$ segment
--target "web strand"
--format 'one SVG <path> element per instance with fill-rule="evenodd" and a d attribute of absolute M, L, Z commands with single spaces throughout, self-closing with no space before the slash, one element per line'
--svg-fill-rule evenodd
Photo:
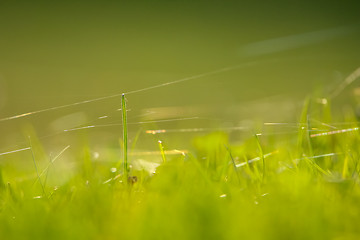
<path fill-rule="evenodd" d="M 124 93 L 126 95 L 134 94 L 159 88 L 180 83 L 188 81 L 202 78 L 211 76 L 222 73 L 227 72 L 238 69 L 252 66 L 258 63 L 256 62 L 251 62 L 233 66 L 227 67 L 213 71 L 192 76 L 173 81 L 160 84 L 140 89 L 127 92 Z M 89 103 L 97 102 L 114 98 L 120 97 L 123 93 L 117 93 L 112 95 L 91 99 L 73 103 L 43 109 L 25 113 L 3 118 L 0 119 L 0 122 L 21 118 L 45 112 L 61 109 L 72 107 Z"/>

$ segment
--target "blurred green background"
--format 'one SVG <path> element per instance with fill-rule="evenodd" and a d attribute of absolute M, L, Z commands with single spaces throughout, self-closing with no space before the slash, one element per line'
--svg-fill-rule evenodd
<path fill-rule="evenodd" d="M 269 121 L 286 119 L 289 113 L 293 114 L 295 103 L 317 88 L 327 91 L 338 84 L 352 71 L 360 66 L 360 9 L 357 1 L 151 1 L 42 1 L 0 1 L 0 118 L 114 94 L 135 90 L 234 65 L 253 63 L 251 66 L 204 78 L 134 94 L 128 96 L 129 121 L 155 120 L 179 117 L 216 117 L 218 122 L 236 124 L 242 120 L 260 118 Z M 40 136 L 52 135 L 67 128 L 83 126 L 94 120 L 93 124 L 121 123 L 120 113 L 115 110 L 120 108 L 120 98 L 106 100 L 42 113 L 14 120 L 0 122 L 1 139 L 0 148 L 4 151 L 24 145 L 23 126 L 32 125 Z M 116 139 L 120 136 L 121 127 L 113 128 L 101 128 L 101 132 Z M 187 121 L 187 127 L 206 126 L 206 122 L 197 119 L 197 123 Z M 184 127 L 170 124 L 155 127 Z M 105 119 L 96 119 L 105 115 L 113 115 Z"/>

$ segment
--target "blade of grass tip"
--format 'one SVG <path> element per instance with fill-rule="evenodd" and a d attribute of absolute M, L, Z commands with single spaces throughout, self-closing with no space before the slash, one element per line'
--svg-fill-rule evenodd
<path fill-rule="evenodd" d="M 127 149 L 128 145 L 127 120 L 127 112 L 125 95 L 123 92 L 122 97 L 122 113 L 123 131 L 123 168 L 125 180 L 128 178 L 128 156 Z"/>
<path fill-rule="evenodd" d="M 255 138 L 257 143 L 258 148 L 260 152 L 260 157 L 262 161 L 262 180 L 264 180 L 265 176 L 265 159 L 262 147 L 259 139 L 259 135 L 262 135 L 260 134 L 255 134 Z"/>
<path fill-rule="evenodd" d="M 160 152 L 162 157 L 163 163 L 166 163 L 166 158 L 164 150 L 164 147 L 161 140 L 158 141 Z"/>
<path fill-rule="evenodd" d="M 42 188 L 43 194 L 45 196 L 46 196 L 45 191 L 44 185 L 43 185 L 41 180 L 40 177 L 37 166 L 35 159 L 35 157 L 32 144 L 31 138 L 32 137 L 28 136 L 30 148 L 31 154 L 32 152 L 32 157 L 36 172 L 38 180 Z"/>
<path fill-rule="evenodd" d="M 232 164 L 234 168 L 237 178 L 239 182 L 240 183 L 241 183 L 240 176 L 239 177 L 238 169 L 237 169 L 235 161 L 233 157 L 230 148 L 225 145 L 224 144 L 226 151 L 227 149 L 227 151 L 232 162 Z"/>

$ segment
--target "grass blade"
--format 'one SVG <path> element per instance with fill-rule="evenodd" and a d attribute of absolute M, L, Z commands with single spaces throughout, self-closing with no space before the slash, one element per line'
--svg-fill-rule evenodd
<path fill-rule="evenodd" d="M 44 197 L 46 195 L 45 193 L 45 189 L 40 177 L 40 176 L 37 166 L 35 159 L 35 157 L 32 144 L 30 135 L 28 138 L 29 138 L 29 142 L 30 148 L 32 155 L 32 157 L 35 168 L 38 180 L 41 186 L 43 193 Z"/>
<path fill-rule="evenodd" d="M 127 114 L 126 103 L 125 94 L 122 94 L 122 113 L 123 131 L 123 173 L 126 180 L 128 177 L 128 154 L 127 150 L 128 146 L 128 141 L 127 122 Z"/>
<path fill-rule="evenodd" d="M 160 152 L 162 157 L 163 163 L 166 163 L 166 158 L 164 150 L 164 147 L 161 140 L 158 141 Z"/>

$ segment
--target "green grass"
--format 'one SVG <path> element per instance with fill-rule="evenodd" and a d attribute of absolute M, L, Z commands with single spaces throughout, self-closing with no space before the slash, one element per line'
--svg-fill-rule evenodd
<path fill-rule="evenodd" d="M 19 169 L 14 169 L 11 163 L 2 164 L 0 171 L 0 239 L 221 239 L 360 239 L 359 221 L 360 217 L 359 157 L 360 135 L 357 130 L 312 137 L 310 130 L 335 131 L 330 127 L 332 118 L 341 120 L 347 129 L 357 127 L 356 118 L 350 114 L 332 116 L 329 112 L 329 106 L 318 105 L 309 99 L 304 105 L 303 111 L 299 117 L 298 131 L 294 133 L 253 135 L 240 142 L 232 142 L 226 133 L 216 132 L 196 137 L 193 141 L 193 149 L 185 154 L 166 156 L 162 144 L 159 145 L 161 151 L 154 161 L 160 163 L 155 174 L 141 169 L 131 169 L 129 175 L 137 177 L 137 181 L 130 184 L 116 172 L 110 170 L 117 162 L 116 156 L 112 161 L 101 163 L 95 162 L 88 147 L 84 146 L 83 154 L 77 158 L 77 164 L 71 176 L 64 182 L 56 187 L 49 179 L 46 185 L 42 185 L 45 175 L 38 182 L 35 167 L 30 178 L 17 178 L 24 175 Z M 60 178 L 65 173 L 57 169 L 57 162 L 44 161 L 48 177 Z M 126 145 L 123 149 L 124 174 L 128 174 L 126 162 Z M 34 150 L 34 161 L 42 163 Z M 41 164 L 37 164 L 40 173 L 44 168 Z M 123 96 L 123 111 L 127 108 Z M 127 144 L 125 129 L 123 143 Z M 23 162 L 29 159 L 16 159 Z M 338 129 L 346 128 L 338 125 Z M 42 146 L 32 146 L 36 149 Z M 310 120 L 316 118 L 317 122 Z"/>
<path fill-rule="evenodd" d="M 121 100 L 122 108 L 122 114 L 123 132 L 123 171 L 124 179 L 126 180 L 128 177 L 129 172 L 128 165 L 128 138 L 127 119 L 127 112 L 126 103 L 125 94 L 122 94 L 122 102 Z"/>

